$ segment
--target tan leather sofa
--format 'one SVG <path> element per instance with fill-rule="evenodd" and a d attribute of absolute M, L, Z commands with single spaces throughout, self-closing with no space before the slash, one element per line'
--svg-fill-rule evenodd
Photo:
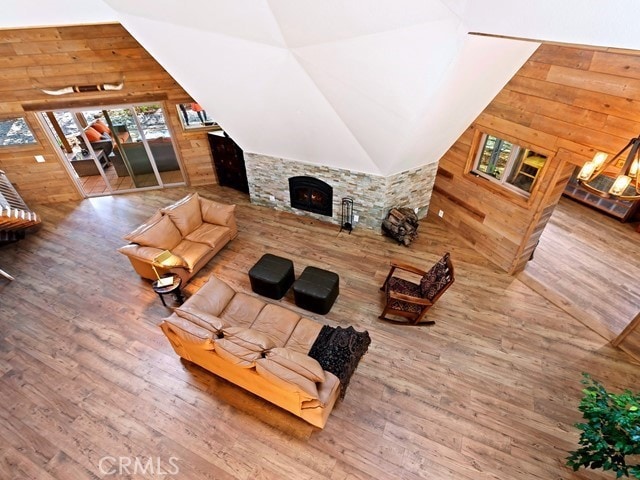
<path fill-rule="evenodd" d="M 212 276 L 203 287 L 162 322 L 160 326 L 178 355 L 298 416 L 316 427 L 323 428 L 340 392 L 340 380 L 333 374 L 324 370 L 315 359 L 307 355 L 322 328 L 321 324 L 300 315 L 279 305 L 268 303 L 259 298 L 235 290 L 220 279 Z"/>
<path fill-rule="evenodd" d="M 169 272 L 178 274 L 185 283 L 195 274 L 217 253 L 230 241 L 237 236 L 237 227 L 235 219 L 235 205 L 226 205 L 201 197 L 196 193 L 192 193 L 173 204 L 159 210 L 150 218 L 123 238 L 131 243 L 118 249 L 119 252 L 127 256 L 135 270 L 142 277 L 156 281 L 157 277 L 152 267 L 155 258 L 165 250 L 170 251 L 172 255 L 159 266 L 154 266 L 160 275 Z"/>

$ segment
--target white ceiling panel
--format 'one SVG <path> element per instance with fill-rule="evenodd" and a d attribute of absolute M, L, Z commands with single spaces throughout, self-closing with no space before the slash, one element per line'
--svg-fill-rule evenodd
<path fill-rule="evenodd" d="M 236 141 L 245 151 L 375 174 L 389 175 L 439 160 L 433 154 L 451 145 L 468 125 L 463 123 L 481 106 L 488 104 L 492 97 L 481 95 L 496 88 L 478 89 L 469 78 L 469 72 L 459 66 L 461 47 L 467 38 L 465 25 L 456 12 L 464 9 L 464 0 L 400 0 L 396 2 L 377 0 L 328 1 L 296 0 L 195 0 L 179 3 L 169 0 L 105 0 L 120 13 L 121 22 Z M 517 65 L 500 62 L 484 73 L 498 86 L 524 62 L 524 56 Z M 473 97 L 467 105 L 452 97 L 449 85 L 456 85 L 458 98 Z M 441 107 L 447 98 L 457 107 L 449 109 Z M 437 135 L 422 129 L 440 125 Z M 507 45 L 514 41 L 499 40 Z"/>
<path fill-rule="evenodd" d="M 21 0 L 19 1 L 7 1 L 3 2 L 0 18 L 0 28 L 17 28 L 99 23 L 116 22 L 119 14 L 101 0 L 59 0 L 55 2 L 48 0 Z"/>
<path fill-rule="evenodd" d="M 640 16 L 640 2 L 636 0 L 564 0 L 560 1 L 548 0 L 474 0 L 467 2 L 463 17 L 470 30 L 485 33 L 576 44 L 640 49 L 640 36 L 636 33 L 638 20 Z"/>
<path fill-rule="evenodd" d="M 420 116 L 412 125 L 406 141 L 399 153 L 395 166 L 395 171 L 402 171 L 412 168 L 416 163 L 425 164 L 438 161 L 452 144 L 451 137 L 457 139 L 498 93 L 536 49 L 540 45 L 534 42 L 514 41 L 482 36 L 467 36 L 455 62 L 450 67 L 439 89 L 422 111 Z"/>
<path fill-rule="evenodd" d="M 391 31 L 299 48 L 292 50 L 313 79 L 321 75 L 326 78 L 332 78 L 346 89 L 359 92 L 372 102 L 384 105 L 386 110 L 404 118 L 411 118 L 415 115 L 416 102 L 437 88 L 446 69 L 455 57 L 462 39 L 455 34 L 460 23 L 456 20 L 447 19 Z"/>
<path fill-rule="evenodd" d="M 163 65 L 169 64 L 175 78 L 235 140 L 246 151 L 344 168 L 345 162 L 356 170 L 378 173 L 378 168 L 367 155 L 332 107 L 289 50 L 189 28 L 179 25 L 140 18 L 135 18 L 137 37 Z M 202 47 L 197 50 L 176 51 L 174 38 L 180 38 L 187 43 L 198 42 Z M 211 52 L 204 61 L 202 51 Z M 123 22 L 130 21 L 125 15 Z"/>
<path fill-rule="evenodd" d="M 451 18 L 454 14 L 438 0 L 397 0 L 391 1 L 369 0 L 322 0 L 268 0 L 274 16 L 279 24 L 288 45 L 292 48 L 362 36 L 393 30 L 436 20 Z"/>
<path fill-rule="evenodd" d="M 191 0 L 187 1 L 165 0 L 106 0 L 106 2 L 121 13 L 130 16 L 156 20 L 223 35 L 283 47 L 285 46 L 281 31 L 273 16 L 266 0 Z M 183 43 L 185 49 L 201 49 L 200 44 L 189 44 Z M 184 41 L 180 38 L 172 38 L 178 44 Z"/>

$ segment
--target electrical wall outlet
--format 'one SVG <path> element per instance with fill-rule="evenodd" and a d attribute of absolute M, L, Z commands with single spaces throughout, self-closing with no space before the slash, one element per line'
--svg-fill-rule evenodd
<path fill-rule="evenodd" d="M 359 215 L 353 215 L 353 217 L 354 223 L 359 221 Z"/>
<path fill-rule="evenodd" d="M 275 202 L 275 198 L 272 194 L 271 196 L 270 194 L 269 199 L 271 202 Z"/>
<path fill-rule="evenodd" d="M 442 218 L 444 216 L 444 212 L 443 210 L 439 210 L 438 215 L 438 216 Z"/>
<path fill-rule="evenodd" d="M 43 155 L 35 155 L 35 158 L 36 162 L 40 163 L 44 163 L 45 161 L 45 159 Z"/>

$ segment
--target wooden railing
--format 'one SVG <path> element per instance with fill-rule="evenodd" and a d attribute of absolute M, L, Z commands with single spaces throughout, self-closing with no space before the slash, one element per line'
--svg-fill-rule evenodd
<path fill-rule="evenodd" d="M 6 176 L 4 172 L 0 170 L 0 242 L 15 240 L 24 236 L 25 231 L 41 223 L 41 220 L 36 213 L 30 210 Z"/>

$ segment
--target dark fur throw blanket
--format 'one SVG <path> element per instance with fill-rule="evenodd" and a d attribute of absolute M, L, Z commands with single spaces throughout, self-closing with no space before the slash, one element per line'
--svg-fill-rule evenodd
<path fill-rule="evenodd" d="M 331 327 L 324 324 L 308 355 L 317 360 L 324 370 L 331 372 L 339 378 L 341 385 L 340 399 L 344 398 L 348 384 L 362 356 L 366 353 L 371 340 L 367 331 L 359 332 L 350 326 L 346 328 L 338 327 Z"/>

